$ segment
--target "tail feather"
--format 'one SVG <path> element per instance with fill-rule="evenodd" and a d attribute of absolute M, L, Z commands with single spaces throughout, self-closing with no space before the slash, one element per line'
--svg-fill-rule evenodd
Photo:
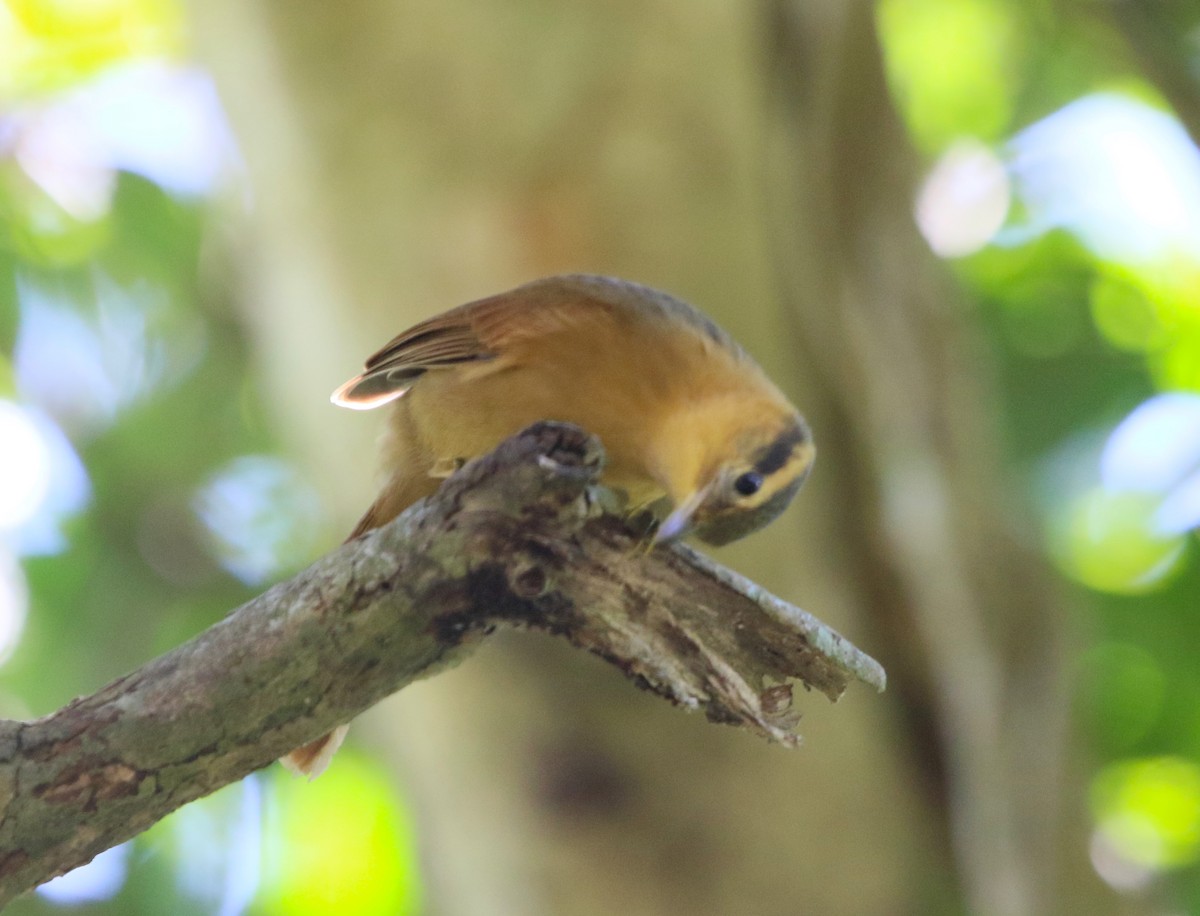
<path fill-rule="evenodd" d="M 350 725 L 343 724 L 329 733 L 290 752 L 278 761 L 294 775 L 307 777 L 311 781 L 321 774 L 329 765 L 335 753 L 344 741 Z M 393 511 L 386 493 L 375 501 L 362 517 L 346 540 L 350 541 L 390 521 L 399 512 Z"/>
<path fill-rule="evenodd" d="M 295 775 L 305 776 L 311 781 L 321 774 L 328 766 L 334 754 L 341 745 L 348 731 L 349 725 L 341 725 L 329 733 L 292 751 L 279 761 Z"/>
<path fill-rule="evenodd" d="M 414 502 L 434 491 L 440 483 L 439 479 L 424 473 L 395 475 L 358 522 L 346 541 L 351 541 L 372 530 L 388 523 Z M 325 770 L 346 736 L 348 725 L 342 725 L 330 733 L 291 752 L 279 761 L 293 773 L 313 779 Z"/>

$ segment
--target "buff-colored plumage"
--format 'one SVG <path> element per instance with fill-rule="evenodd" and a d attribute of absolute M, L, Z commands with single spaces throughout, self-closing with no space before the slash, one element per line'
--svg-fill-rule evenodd
<path fill-rule="evenodd" d="M 433 492 L 449 472 L 540 419 L 573 422 L 600 437 L 608 456 L 603 482 L 626 493 L 632 508 L 654 507 L 661 517 L 658 540 L 694 533 L 714 543 L 725 543 L 761 527 L 783 510 L 808 472 L 815 454 L 805 424 L 790 402 L 728 335 L 690 305 L 647 287 L 608 278 L 579 275 L 549 278 L 447 311 L 400 334 L 368 361 L 365 371 L 334 392 L 334 403 L 360 410 L 393 404 L 384 445 L 385 485 L 350 537 L 385 524 L 417 500 Z M 295 769 L 313 776 L 324 766 L 341 735 L 319 740 L 284 759 Z"/>

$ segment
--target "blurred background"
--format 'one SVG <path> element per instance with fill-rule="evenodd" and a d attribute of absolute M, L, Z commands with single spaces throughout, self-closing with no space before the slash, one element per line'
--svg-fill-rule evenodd
<path fill-rule="evenodd" d="M 792 753 L 653 701 L 599 662 L 527 633 L 497 636 L 460 668 L 410 688 L 361 718 L 327 774 L 309 786 L 272 768 L 180 811 L 145 834 L 13 905 L 11 913 L 218 914 L 1200 914 L 1200 76 L 1200 11 L 1194 3 L 1060 0 L 590 0 L 586 3 L 256 0 L 3 0 L 0 20 L 0 716 L 37 717 L 171 648 L 338 543 L 371 499 L 379 416 L 335 411 L 326 398 L 384 340 L 420 318 L 541 275 L 576 270 L 620 275 L 666 289 L 701 306 L 741 339 L 811 419 L 821 457 L 797 504 L 770 529 L 718 553 L 719 558 L 834 625 L 888 668 L 886 695 L 853 687 L 837 707 L 802 694 L 804 747 Z"/>

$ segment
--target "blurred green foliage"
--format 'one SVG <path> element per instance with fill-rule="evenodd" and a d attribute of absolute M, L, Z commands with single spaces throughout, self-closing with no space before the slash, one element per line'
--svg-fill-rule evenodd
<path fill-rule="evenodd" d="M 1022 40 L 1028 37 L 1019 31 L 1012 5 L 1001 0 L 960 0 L 952 5 L 937 0 L 884 0 L 879 5 L 880 30 L 887 47 L 889 77 L 916 144 L 929 153 L 941 152 L 950 142 L 968 134 L 990 141 L 999 141 L 1011 129 L 1017 77 L 1022 61 Z"/>
<path fill-rule="evenodd" d="M 1195 249 L 1125 257 L 1091 244 L 1088 235 L 1061 226 L 1011 244 L 989 246 L 951 265 L 979 305 L 1001 378 L 1011 462 L 1042 509 L 1046 550 L 1077 588 L 1073 600 L 1080 630 L 1092 643 L 1074 670 L 1079 725 L 1092 761 L 1093 861 L 1101 875 L 1120 891 L 1139 893 L 1156 886 L 1170 909 L 1200 913 L 1200 612 L 1196 529 L 1162 527 L 1164 495 L 1151 486 L 1113 487 L 1101 474 L 1102 449 L 1118 423 L 1149 398 L 1163 392 L 1200 392 L 1200 268 Z M 1014 161 L 1010 138 L 1073 99 L 1112 88 L 1160 110 L 1169 110 L 1117 25 L 1102 9 L 978 0 L 950 6 L 933 0 L 882 0 L 879 21 L 892 85 L 917 147 L 932 160 L 964 134 L 992 142 L 999 156 Z M 1149 463 L 1172 447 L 1166 438 L 1140 442 Z M 1168 212 L 1187 191 L 1169 186 L 1159 204 Z M 1018 193 L 1009 224 L 1029 218 Z M 1181 28 L 1196 16 L 1176 7 Z M 1189 418 L 1178 436 L 1188 438 L 1196 427 Z M 1130 216 L 1130 233 L 1143 231 Z M 1200 476 L 1200 454 L 1190 472 Z M 1110 189 L 1092 187 L 1098 198 Z M 1200 99 L 1200 81 L 1190 89 Z"/>
<path fill-rule="evenodd" d="M 305 783 L 274 773 L 276 789 L 267 819 L 268 839 L 261 903 L 256 911 L 294 916 L 318 916 L 337 911 L 372 916 L 403 916 L 420 911 L 416 848 L 410 825 L 401 815 L 390 777 L 382 768 L 352 753 L 339 753 L 337 764 L 314 783 Z"/>
<path fill-rule="evenodd" d="M 1200 817 L 1195 816 L 1200 807 L 1200 768 L 1194 762 L 1175 757 L 1128 760 L 1105 768 L 1095 780 L 1093 791 L 1093 807 L 1102 835 L 1132 863 L 1152 870 L 1193 863 L 1200 854 Z"/>
<path fill-rule="evenodd" d="M 204 263 L 212 244 L 213 202 L 202 196 L 182 196 L 115 164 L 82 128 L 66 140 L 67 159 L 44 173 L 35 168 L 45 125 L 70 129 L 69 94 L 119 63 L 180 53 L 182 10 L 174 0 L 32 1 L 0 5 L 0 123 L 11 142 L 0 150 L 0 397 L 60 427 L 86 475 L 84 505 L 55 516 L 59 544 L 26 549 L 0 531 L 0 561 L 12 550 L 23 554 L 17 590 L 0 575 L 0 613 L 11 594 L 27 593 L 29 602 L 19 642 L 0 672 L 0 714 L 23 717 L 46 713 L 188 639 L 260 590 L 264 583 L 301 567 L 336 540 L 314 487 L 281 456 L 254 370 L 245 332 L 231 308 L 220 273 Z M 332 901 L 354 901 L 353 912 L 394 914 L 415 911 L 415 854 L 405 807 L 385 775 L 350 751 L 327 777 L 310 789 L 280 773 L 255 778 L 189 806 L 115 853 L 43 895 L 19 900 L 9 911 L 32 914 L 69 909 L 93 913 L 331 912 Z"/>
<path fill-rule="evenodd" d="M 176 56 L 183 50 L 183 9 L 176 0 L 7 0 L 0 8 L 0 98 L 27 97 L 75 85 L 109 65 L 140 56 Z"/>

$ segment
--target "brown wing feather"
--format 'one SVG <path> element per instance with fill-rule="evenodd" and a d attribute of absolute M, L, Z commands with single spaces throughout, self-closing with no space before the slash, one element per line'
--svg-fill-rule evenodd
<path fill-rule="evenodd" d="M 366 370 L 371 371 L 386 367 L 412 367 L 469 361 L 495 356 L 473 328 L 469 306 L 458 308 L 423 322 L 400 334 L 379 351 L 370 357 L 366 364 Z"/>
<path fill-rule="evenodd" d="M 568 275 L 542 279 L 490 297 L 462 305 L 420 323 L 397 336 L 367 361 L 367 371 L 385 367 L 410 367 L 461 362 L 495 357 L 516 341 L 537 338 L 579 320 L 581 309 L 602 313 L 637 310 L 648 318 L 656 311 L 671 318 L 683 320 L 701 333 L 725 337 L 709 320 L 687 304 L 652 289 L 623 281 L 584 275 Z"/>
<path fill-rule="evenodd" d="M 363 373 L 347 382 L 334 392 L 331 399 L 337 404 L 357 409 L 368 409 L 383 405 L 403 395 L 424 372 L 434 368 L 445 367 L 467 362 L 494 358 L 496 354 L 473 329 L 468 305 L 429 319 L 400 334 L 368 359 Z"/>
<path fill-rule="evenodd" d="M 581 305 L 611 306 L 591 299 L 567 282 L 571 278 L 555 277 L 528 284 L 506 292 L 460 306 L 421 322 L 396 337 L 367 361 L 366 369 L 370 371 L 385 367 L 398 368 L 451 364 L 493 358 L 503 352 L 506 346 L 519 339 L 535 338 L 563 326 L 571 313 L 577 314 Z"/>
<path fill-rule="evenodd" d="M 740 348 L 709 319 L 689 305 L 660 292 L 625 281 L 585 275 L 569 275 L 542 279 L 497 295 L 465 304 L 422 322 L 400 334 L 368 359 L 364 373 L 342 386 L 332 397 L 336 404 L 361 409 L 373 408 L 403 395 L 425 371 L 471 362 L 498 358 L 518 342 L 543 336 L 580 321 L 585 313 L 603 317 L 622 312 L 649 321 L 668 321 L 690 327 L 695 334 L 740 355 Z"/>
<path fill-rule="evenodd" d="M 368 409 L 385 404 L 401 396 L 426 371 L 471 362 L 493 359 L 502 354 L 506 346 L 517 339 L 537 336 L 563 323 L 563 312 L 579 308 L 579 297 L 570 295 L 558 281 L 563 278 L 553 278 L 460 306 L 426 320 L 401 333 L 368 359 L 364 372 L 341 386 L 332 397 L 333 403 L 357 409 Z"/>

